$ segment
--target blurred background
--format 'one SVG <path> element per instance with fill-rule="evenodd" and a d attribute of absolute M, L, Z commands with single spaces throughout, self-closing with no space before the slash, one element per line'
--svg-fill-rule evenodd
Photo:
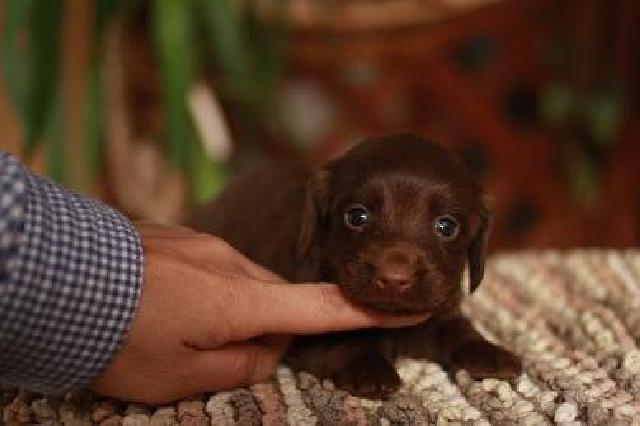
<path fill-rule="evenodd" d="M 0 148 L 17 154 L 33 169 L 85 194 L 101 198 L 135 218 L 178 224 L 193 205 L 215 195 L 232 176 L 271 156 L 316 167 L 365 137 L 395 132 L 417 132 L 448 145 L 459 153 L 493 198 L 494 225 L 491 249 L 592 246 L 626 247 L 640 244 L 640 3 L 636 0 L 160 0 L 1 0 L 0 11 Z"/>

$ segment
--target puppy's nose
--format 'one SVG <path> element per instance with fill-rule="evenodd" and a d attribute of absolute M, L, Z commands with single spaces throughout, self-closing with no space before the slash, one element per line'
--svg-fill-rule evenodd
<path fill-rule="evenodd" d="M 375 280 L 375 283 L 378 287 L 402 292 L 407 290 L 413 286 L 414 279 L 413 276 L 413 268 L 407 264 L 390 263 L 378 268 Z"/>

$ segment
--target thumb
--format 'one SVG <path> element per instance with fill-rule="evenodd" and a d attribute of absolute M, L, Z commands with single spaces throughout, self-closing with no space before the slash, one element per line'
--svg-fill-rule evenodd
<path fill-rule="evenodd" d="M 195 361 L 190 365 L 197 373 L 192 384 L 195 392 L 200 392 L 231 389 L 265 381 L 272 375 L 276 368 L 287 347 L 288 339 L 278 336 L 273 338 L 265 337 L 259 341 L 235 342 L 214 350 L 197 352 Z"/>
<path fill-rule="evenodd" d="M 245 339 L 264 334 L 313 334 L 362 328 L 379 327 L 389 328 L 415 325 L 425 320 L 428 315 L 394 316 L 377 312 L 355 305 L 344 295 L 336 285 L 323 283 L 313 284 L 302 284 L 254 283 L 254 295 L 251 309 L 247 310 L 247 317 L 243 323 L 242 336 L 237 336 Z"/>

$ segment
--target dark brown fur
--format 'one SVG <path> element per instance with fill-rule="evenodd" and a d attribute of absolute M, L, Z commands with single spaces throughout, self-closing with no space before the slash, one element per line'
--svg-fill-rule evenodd
<path fill-rule="evenodd" d="M 520 361 L 509 352 L 485 340 L 460 313 L 463 268 L 468 263 L 471 291 L 475 290 L 483 276 L 489 215 L 483 203 L 481 191 L 458 159 L 440 146 L 415 135 L 394 135 L 363 142 L 310 176 L 283 168 L 270 167 L 238 179 L 218 198 L 198 211 L 191 223 L 196 229 L 222 237 L 250 258 L 291 281 L 328 281 L 337 283 L 349 298 L 369 308 L 396 313 L 431 313 L 431 319 L 419 326 L 393 330 L 366 330 L 296 338 L 286 361 L 295 368 L 333 379 L 337 386 L 358 395 L 384 398 L 399 387 L 400 380 L 391 362 L 400 355 L 436 360 L 451 369 L 466 368 L 474 377 L 512 377 L 521 371 Z M 434 219 L 448 214 L 460 224 L 459 236 L 447 242 L 434 231 Z M 360 229 L 346 225 L 345 213 L 354 204 L 366 206 L 370 221 Z"/>

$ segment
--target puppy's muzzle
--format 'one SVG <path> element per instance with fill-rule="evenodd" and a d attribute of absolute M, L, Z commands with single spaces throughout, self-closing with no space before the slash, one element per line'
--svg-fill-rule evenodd
<path fill-rule="evenodd" d="M 374 271 L 373 282 L 376 287 L 390 292 L 399 293 L 404 293 L 413 288 L 416 282 L 416 273 L 418 269 L 421 258 L 421 254 L 419 250 L 410 246 L 397 245 L 389 247 L 383 248 L 376 257 L 373 263 Z"/>

